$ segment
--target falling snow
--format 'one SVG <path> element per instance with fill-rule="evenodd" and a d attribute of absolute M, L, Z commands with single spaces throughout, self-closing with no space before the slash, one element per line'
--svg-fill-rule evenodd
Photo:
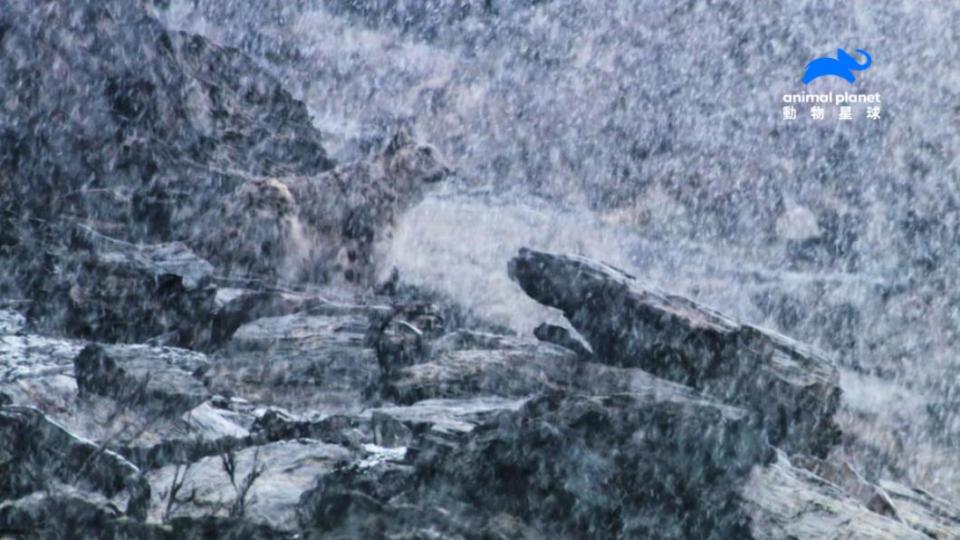
<path fill-rule="evenodd" d="M 255 1 L 140 0 L 11 2 L 0 15 L 0 531 L 54 528 L 75 514 L 112 535 L 199 535 L 203 527 L 244 537 L 311 536 L 688 538 L 960 537 L 960 404 L 960 257 L 960 129 L 960 8 L 949 2 L 900 3 L 797 2 L 776 6 L 728 1 L 593 0 Z M 840 49 L 869 49 L 874 63 L 852 83 L 832 76 L 802 83 L 805 64 Z M 120 513 L 137 523 L 121 534 Z"/>

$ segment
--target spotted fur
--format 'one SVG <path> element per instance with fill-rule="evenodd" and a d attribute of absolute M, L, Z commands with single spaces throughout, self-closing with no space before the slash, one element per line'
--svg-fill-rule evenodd
<path fill-rule="evenodd" d="M 300 278 L 303 267 L 312 257 L 312 242 L 299 217 L 299 209 L 295 199 L 286 185 L 275 179 L 253 179 L 240 186 L 221 206 L 196 235 L 194 243 L 200 253 L 222 268 L 226 274 L 235 276 L 262 277 L 292 281 Z"/>
<path fill-rule="evenodd" d="M 216 221 L 209 223 L 217 232 L 201 243 L 205 254 L 229 269 L 289 280 L 338 281 L 370 285 L 375 281 L 378 270 L 377 252 L 390 238 L 396 221 L 401 214 L 421 201 L 427 192 L 451 172 L 434 146 L 416 142 L 406 131 L 400 131 L 378 155 L 369 159 L 345 165 L 315 177 L 295 177 L 251 180 L 244 184 L 223 205 Z"/>

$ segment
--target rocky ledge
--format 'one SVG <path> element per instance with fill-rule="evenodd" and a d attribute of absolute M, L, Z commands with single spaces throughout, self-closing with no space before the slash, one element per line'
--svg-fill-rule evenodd
<path fill-rule="evenodd" d="M 0 69 L 13 92 L 0 103 L 0 537 L 109 538 L 795 538 L 960 538 L 960 509 L 918 488 L 856 470 L 838 448 L 861 434 L 839 432 L 837 415 L 844 402 L 837 368 L 825 355 L 781 335 L 740 322 L 679 296 L 665 293 L 596 260 L 524 249 L 508 263 L 518 302 L 532 299 L 563 314 L 567 325 L 543 324 L 530 336 L 507 331 L 434 292 L 411 287 L 395 276 L 380 288 L 362 280 L 282 282 L 278 277 L 227 272 L 229 242 L 195 242 L 198 224 L 223 225 L 216 208 L 241 208 L 232 218 L 253 217 L 247 228 L 221 232 L 229 241 L 257 232 L 255 268 L 277 266 L 283 250 L 262 238 L 288 240 L 323 221 L 310 216 L 343 213 L 322 234 L 326 255 L 349 268 L 389 237 L 391 221 L 447 168 L 429 145 L 390 142 L 376 159 L 334 167 L 304 106 L 239 51 L 162 27 L 145 0 L 96 2 L 11 0 L 0 11 Z"/>
<path fill-rule="evenodd" d="M 0 532 L 15 534 L 81 524 L 106 537 L 201 537 L 205 534 L 324 538 L 387 537 L 502 538 L 825 538 L 960 538 L 960 510 L 920 490 L 886 480 L 868 481 L 833 452 L 839 438 L 833 417 L 841 398 L 834 365 L 819 353 L 771 332 L 739 323 L 686 299 L 653 289 L 620 270 L 579 257 L 523 249 L 509 264 L 509 273 L 532 298 L 563 311 L 572 328 L 542 327 L 530 338 L 446 321 L 447 305 L 374 296 L 365 302 L 334 297 L 335 290 L 308 292 L 219 288 L 212 318 L 229 328 L 200 352 L 166 346 L 81 341 L 37 335 L 9 310 L 0 340 L 2 470 Z"/>

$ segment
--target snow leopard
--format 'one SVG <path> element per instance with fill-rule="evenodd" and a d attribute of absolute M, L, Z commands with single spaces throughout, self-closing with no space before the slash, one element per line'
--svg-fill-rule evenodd
<path fill-rule="evenodd" d="M 195 249 L 227 275 L 287 281 L 300 280 L 304 266 L 311 260 L 313 244 L 299 217 L 298 205 L 287 186 L 274 178 L 257 178 L 244 183 L 210 215 L 204 217 L 194 233 L 192 244 Z"/>
<path fill-rule="evenodd" d="M 435 146 L 416 141 L 406 129 L 399 131 L 381 151 L 369 158 L 340 166 L 319 175 L 252 179 L 241 185 L 214 214 L 205 218 L 194 241 L 197 251 L 231 275 L 240 274 L 290 282 L 345 283 L 372 287 L 379 277 L 379 252 L 390 239 L 397 219 L 401 214 L 422 201 L 425 195 L 453 172 Z"/>
<path fill-rule="evenodd" d="M 305 226 L 319 237 L 317 247 L 331 279 L 372 286 L 379 277 L 379 254 L 391 237 L 398 217 L 423 200 L 428 193 L 454 172 L 434 146 L 416 141 L 407 130 L 400 130 L 379 153 L 370 158 L 339 167 L 315 177 L 290 179 L 287 184 L 299 204 L 301 218 Z"/>

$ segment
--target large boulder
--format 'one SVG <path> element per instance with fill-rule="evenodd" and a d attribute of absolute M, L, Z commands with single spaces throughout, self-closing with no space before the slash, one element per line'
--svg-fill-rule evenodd
<path fill-rule="evenodd" d="M 152 1 L 132 1 L 36 3 L 24 0 L 7 1 L 0 16 L 0 68 L 10 92 L 0 113 L 0 184 L 5 174 L 16 179 L 10 190 L 0 190 L 0 210 L 9 201 L 16 201 L 12 212 L 22 218 L 72 215 L 96 221 L 130 237 L 147 235 L 163 241 L 185 238 L 185 232 L 170 227 L 210 206 L 245 180 L 245 174 L 316 173 L 332 167 L 303 103 L 293 99 L 280 83 L 237 50 L 213 44 L 204 38 L 166 29 L 152 14 Z M 116 227 L 117 223 L 134 224 L 131 228 Z"/>
<path fill-rule="evenodd" d="M 182 413 L 202 403 L 209 395 L 201 380 L 202 374 L 210 364 L 204 355 L 187 350 L 136 345 L 87 345 L 74 360 L 74 371 L 80 395 L 95 394 L 113 398 L 124 406 L 138 406 L 169 414 Z"/>
<path fill-rule="evenodd" d="M 0 333 L 0 393 L 14 404 L 35 405 L 48 414 L 70 410 L 77 393 L 77 389 L 73 374 L 72 360 L 83 347 L 83 342 L 27 334 L 13 335 Z"/>
<path fill-rule="evenodd" d="M 839 431 L 833 419 L 840 401 L 839 375 L 833 363 L 816 351 L 776 333 L 735 321 L 692 300 L 662 292 L 615 268 L 580 257 L 523 249 L 509 264 L 509 274 L 530 297 L 545 305 L 560 309 L 570 322 L 588 341 L 598 361 L 620 366 L 641 368 L 660 377 L 696 388 L 725 402 L 740 405 L 759 414 L 771 443 L 790 452 L 800 452 L 823 456 L 839 439 Z"/>
<path fill-rule="evenodd" d="M 209 340 L 210 321 L 215 311 L 214 269 L 208 262 L 198 257 L 184 243 L 134 244 L 103 235 L 85 226 L 57 222 L 49 224 L 42 233 L 30 241 L 38 244 L 13 248 L 9 258 L 0 253 L 0 269 L 10 270 L 0 276 L 0 288 L 11 287 L 14 293 L 31 300 L 26 312 L 29 325 L 38 331 L 109 342 L 142 342 L 151 339 L 158 343 L 179 346 L 202 346 Z"/>
<path fill-rule="evenodd" d="M 431 508 L 445 507 L 447 516 L 436 522 L 442 534 L 480 538 L 504 518 L 515 523 L 515 530 L 531 529 L 547 536 L 605 538 L 638 537 L 685 538 L 694 537 L 717 538 L 742 537 L 749 522 L 736 503 L 736 487 L 755 466 L 773 457 L 762 431 L 753 426 L 751 413 L 682 392 L 651 392 L 579 397 L 557 393 L 531 400 L 515 411 L 503 411 L 473 429 L 464 444 L 454 447 L 422 440 L 403 464 L 361 464 L 341 469 L 302 497 L 300 524 L 317 537 L 345 537 L 349 534 L 398 534 L 427 529 L 437 516 Z M 466 533 L 474 524 L 482 529 Z"/>
<path fill-rule="evenodd" d="M 782 452 L 778 452 L 777 459 L 767 466 L 754 469 L 740 491 L 741 503 L 750 520 L 750 538 L 792 538 L 798 540 L 812 540 L 821 538 L 906 539 L 943 538 L 960 538 L 960 510 L 923 492 L 890 482 L 883 483 L 887 493 L 892 494 L 893 508 L 882 510 L 870 504 L 865 504 L 840 485 L 829 481 L 803 468 L 795 467 Z"/>
<path fill-rule="evenodd" d="M 151 504 L 150 515 L 158 519 L 180 516 L 200 517 L 210 515 L 226 517 L 241 517 L 283 531 L 292 532 L 296 527 L 296 509 L 302 492 L 308 489 L 320 478 L 332 471 L 336 464 L 352 459 L 352 452 L 342 447 L 307 439 L 276 442 L 235 451 L 228 450 L 186 465 L 169 465 L 151 472 L 147 476 L 155 494 Z"/>
<path fill-rule="evenodd" d="M 76 436 L 35 409 L 27 407 L 6 406 L 0 408 L 0 477 L 0 500 L 20 497 L 34 492 L 47 490 L 59 483 L 96 491 L 109 498 L 119 497 L 125 501 L 126 513 L 137 519 L 145 518 L 150 496 L 150 487 L 137 467 L 113 452 Z"/>
<path fill-rule="evenodd" d="M 223 394 L 237 392 L 247 396 L 275 396 L 273 404 L 296 410 L 322 407 L 326 405 L 357 408 L 378 381 L 379 371 L 375 350 L 367 343 L 368 315 L 361 311 L 324 315 L 315 315 L 301 312 L 283 316 L 262 318 L 242 325 L 223 349 L 221 359 L 210 372 L 212 389 Z"/>
<path fill-rule="evenodd" d="M 126 517 L 111 504 L 110 500 L 98 493 L 78 490 L 70 486 L 58 486 L 56 491 L 37 492 L 17 498 L 0 502 L 0 535 L 5 538 L 38 537 L 60 540 L 72 538 L 101 538 L 105 539 L 138 538 L 149 540 L 171 538 L 165 531 Z"/>
<path fill-rule="evenodd" d="M 145 540 L 199 540 L 212 538 L 261 540 L 287 538 L 291 536 L 268 526 L 242 519 L 210 516 L 195 518 L 180 516 L 169 519 L 166 524 L 150 523 L 134 520 L 117 511 L 110 501 L 95 493 L 77 490 L 69 487 L 60 487 L 57 491 L 36 493 L 0 503 L 0 536 L 16 538 L 30 538 L 39 537 L 60 540 L 68 540 L 78 538 L 95 538 L 109 540 L 124 540 L 133 538 Z"/>

